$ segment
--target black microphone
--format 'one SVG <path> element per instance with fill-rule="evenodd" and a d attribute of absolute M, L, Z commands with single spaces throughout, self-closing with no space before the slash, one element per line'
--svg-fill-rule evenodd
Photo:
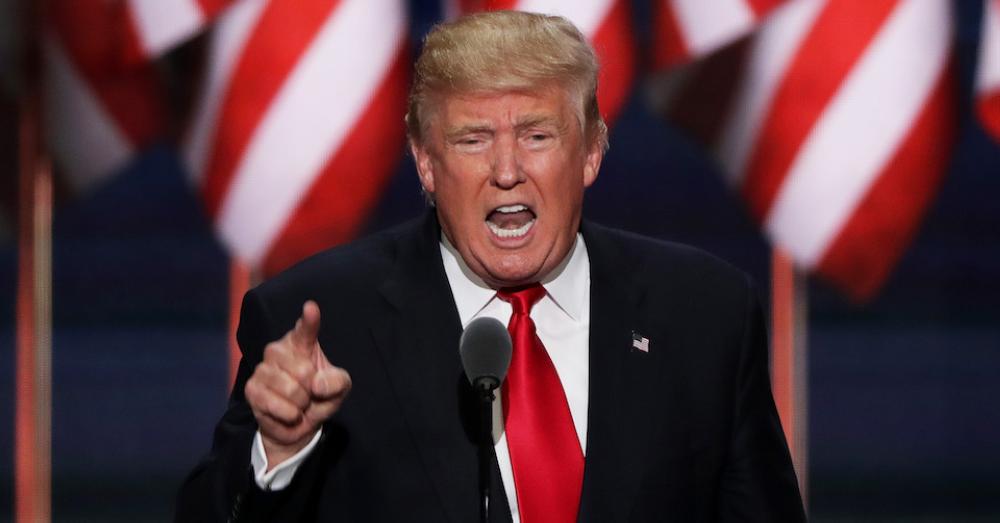
<path fill-rule="evenodd" d="M 512 343 L 508 330 L 501 322 L 493 318 L 481 317 L 470 322 L 461 336 L 459 349 L 462 362 L 466 375 L 475 390 L 482 392 L 490 392 L 499 387 L 505 377 L 511 361 Z"/>
<path fill-rule="evenodd" d="M 493 391 L 499 387 L 506 375 L 512 357 L 512 341 L 507 328 L 499 321 L 493 318 L 483 317 L 471 321 L 460 338 L 460 356 L 467 377 L 477 394 L 480 413 L 479 462 L 480 506 L 481 523 L 488 523 L 490 473 L 492 460 L 492 405 L 494 398 Z"/>

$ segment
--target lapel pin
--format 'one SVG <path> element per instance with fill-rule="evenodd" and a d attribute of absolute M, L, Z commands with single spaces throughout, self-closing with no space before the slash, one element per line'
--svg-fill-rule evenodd
<path fill-rule="evenodd" d="M 635 331 L 632 331 L 632 347 L 641 351 L 645 353 L 649 353 L 649 339 L 643 336 L 639 333 Z"/>

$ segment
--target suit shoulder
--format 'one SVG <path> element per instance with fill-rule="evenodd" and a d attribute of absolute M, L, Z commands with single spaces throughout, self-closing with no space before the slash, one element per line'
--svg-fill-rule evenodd
<path fill-rule="evenodd" d="M 600 252 L 599 257 L 615 260 L 627 260 L 637 274 L 650 274 L 676 282 L 695 285 L 710 284 L 714 287 L 727 287 L 733 290 L 744 290 L 753 285 L 745 272 L 726 261 L 697 247 L 588 223 L 584 229 L 585 240 L 588 244 L 588 251 L 592 250 Z"/>

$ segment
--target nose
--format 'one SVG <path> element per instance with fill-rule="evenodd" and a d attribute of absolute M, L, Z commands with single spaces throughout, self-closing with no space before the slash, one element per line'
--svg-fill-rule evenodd
<path fill-rule="evenodd" d="M 524 173 L 523 173 L 516 141 L 513 137 L 503 137 L 498 139 L 495 145 L 495 151 L 492 172 L 492 184 L 497 187 L 503 189 L 511 189 L 524 181 Z"/>

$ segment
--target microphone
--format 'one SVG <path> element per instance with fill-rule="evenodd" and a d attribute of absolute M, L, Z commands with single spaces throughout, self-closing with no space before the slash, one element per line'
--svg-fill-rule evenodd
<path fill-rule="evenodd" d="M 460 339 L 459 350 L 465 374 L 478 396 L 480 427 L 478 447 L 480 499 L 480 522 L 487 523 L 490 500 L 490 472 L 493 459 L 492 417 L 493 391 L 499 387 L 505 377 L 511 361 L 512 353 L 512 340 L 506 327 L 499 321 L 493 318 L 482 317 L 469 322 Z"/>
<path fill-rule="evenodd" d="M 490 393 L 499 387 L 505 377 L 510 364 L 512 352 L 512 341 L 507 328 L 498 320 L 488 317 L 481 317 L 470 322 L 461 336 L 459 349 L 462 362 L 466 375 L 475 390 L 481 393 Z"/>

